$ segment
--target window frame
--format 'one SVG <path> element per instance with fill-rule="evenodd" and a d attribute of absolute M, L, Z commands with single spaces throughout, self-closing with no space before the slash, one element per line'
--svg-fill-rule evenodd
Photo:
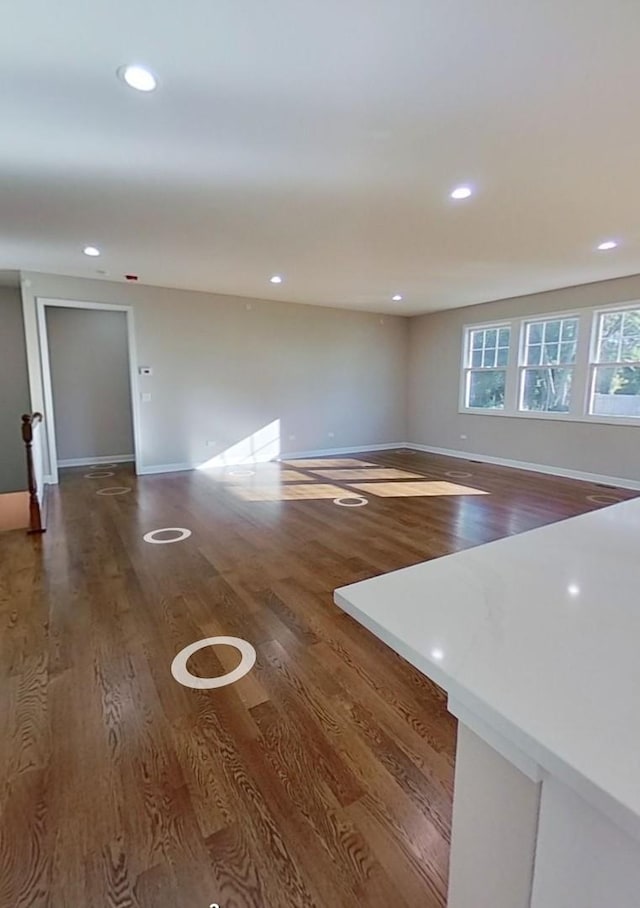
<path fill-rule="evenodd" d="M 466 412 L 496 413 L 495 412 L 503 413 L 507 404 L 506 393 L 507 375 L 512 355 L 512 347 L 513 339 L 512 326 L 509 321 L 493 322 L 471 327 L 463 333 L 462 376 L 459 404 Z M 507 366 L 496 366 L 489 367 L 472 365 L 472 334 L 474 330 L 486 332 L 494 329 L 498 332 L 505 328 L 510 330 L 510 341 L 508 349 Z M 505 397 L 504 408 L 483 408 L 467 407 L 466 403 L 469 389 L 470 380 L 473 373 L 487 373 L 491 372 L 505 372 Z M 498 340 L 497 336 L 496 341 L 496 359 L 497 361 Z M 486 346 L 483 344 L 483 354 Z"/>
<path fill-rule="evenodd" d="M 608 314 L 621 313 L 628 311 L 640 311 L 640 301 L 628 303 L 593 310 L 585 392 L 585 411 L 590 421 L 603 422 L 616 425 L 640 425 L 640 416 L 605 416 L 592 413 L 593 400 L 595 392 L 596 371 L 598 367 L 640 366 L 640 359 L 627 362 L 605 362 L 597 360 L 597 354 L 600 337 L 600 328 L 602 319 Z"/>
<path fill-rule="evenodd" d="M 519 319 L 518 369 L 516 395 L 516 407 L 519 414 L 553 414 L 557 416 L 566 416 L 573 411 L 574 385 L 574 380 L 581 336 L 581 319 L 579 313 L 550 314 L 530 317 Z M 576 354 L 574 362 L 570 363 L 536 364 L 527 364 L 527 335 L 529 327 L 536 324 L 544 324 L 554 321 L 567 321 L 571 319 L 577 320 L 576 339 Z M 568 411 L 538 410 L 529 410 L 523 407 L 525 385 L 527 372 L 549 370 L 554 368 L 571 370 L 572 374 L 570 403 Z M 546 340 L 542 340 L 541 345 L 543 351 L 546 344 Z M 558 347 L 563 343 L 559 337 Z M 546 338 L 546 333 L 542 336 Z"/>
<path fill-rule="evenodd" d="M 624 416 L 601 416 L 590 412 L 592 389 L 596 367 L 603 365 L 595 360 L 601 316 L 611 313 L 640 309 L 640 300 L 626 300 L 616 304 L 609 303 L 585 308 L 535 313 L 530 315 L 466 323 L 462 327 L 462 348 L 459 366 L 459 380 L 458 413 L 468 415 L 589 423 L 620 426 L 640 426 L 640 417 Z M 577 346 L 575 364 L 566 364 L 573 372 L 570 407 L 569 412 L 519 410 L 521 387 L 526 369 L 524 362 L 526 324 L 565 318 L 578 318 Z M 510 343 L 508 361 L 505 371 L 505 390 L 504 407 L 500 409 L 466 407 L 468 374 L 472 371 L 492 371 L 486 368 L 466 366 L 470 360 L 471 331 L 510 327 Z"/>

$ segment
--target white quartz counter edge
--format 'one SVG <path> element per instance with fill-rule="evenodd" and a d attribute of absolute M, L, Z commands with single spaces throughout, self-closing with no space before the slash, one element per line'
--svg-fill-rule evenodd
<path fill-rule="evenodd" d="M 547 773 L 564 782 L 595 808 L 606 815 L 621 828 L 640 842 L 640 817 L 632 810 L 596 785 L 588 778 L 531 737 L 448 675 L 437 662 L 416 651 L 412 647 L 351 603 L 348 597 L 349 586 L 335 590 L 333 599 L 337 605 L 429 678 L 446 691 L 452 713 L 457 714 L 456 704 L 460 704 L 482 723 L 486 724 L 493 732 L 523 754 L 542 770 L 541 776 Z"/>

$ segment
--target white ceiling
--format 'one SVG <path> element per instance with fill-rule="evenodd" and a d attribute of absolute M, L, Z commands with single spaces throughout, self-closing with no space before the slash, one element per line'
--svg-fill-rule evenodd
<path fill-rule="evenodd" d="M 95 277 L 100 268 L 113 280 L 132 270 L 145 283 L 259 297 L 412 314 L 640 272 L 640 1 L 632 0 L 306 0 L 4 0 L 0 33 L 0 267 Z M 127 62 L 144 62 L 157 72 L 161 85 L 152 95 L 133 92 L 116 79 L 115 69 Z M 447 194 L 456 184 L 469 182 L 478 190 L 470 201 L 453 203 Z M 613 253 L 594 252 L 596 243 L 613 236 L 622 243 Z M 102 248 L 101 259 L 88 259 L 80 250 L 88 243 Z M 277 288 L 267 280 L 276 271 L 286 278 Z M 389 302 L 395 292 L 403 293 L 403 303 Z"/>

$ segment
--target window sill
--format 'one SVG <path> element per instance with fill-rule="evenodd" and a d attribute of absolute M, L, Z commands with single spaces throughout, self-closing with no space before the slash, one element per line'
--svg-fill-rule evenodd
<path fill-rule="evenodd" d="M 612 417 L 584 415 L 579 416 L 549 412 L 529 411 L 513 411 L 493 409 L 467 408 L 458 408 L 459 414 L 466 415 L 513 418 L 514 419 L 530 419 L 565 422 L 593 424 L 615 426 L 640 427 L 640 417 Z"/>

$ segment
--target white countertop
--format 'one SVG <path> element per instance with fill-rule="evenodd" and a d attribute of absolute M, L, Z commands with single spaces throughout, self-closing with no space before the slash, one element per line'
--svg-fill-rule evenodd
<path fill-rule="evenodd" d="M 345 587 L 335 591 L 336 603 L 448 692 L 449 698 L 461 704 L 546 771 L 562 779 L 640 841 L 640 498 Z"/>

